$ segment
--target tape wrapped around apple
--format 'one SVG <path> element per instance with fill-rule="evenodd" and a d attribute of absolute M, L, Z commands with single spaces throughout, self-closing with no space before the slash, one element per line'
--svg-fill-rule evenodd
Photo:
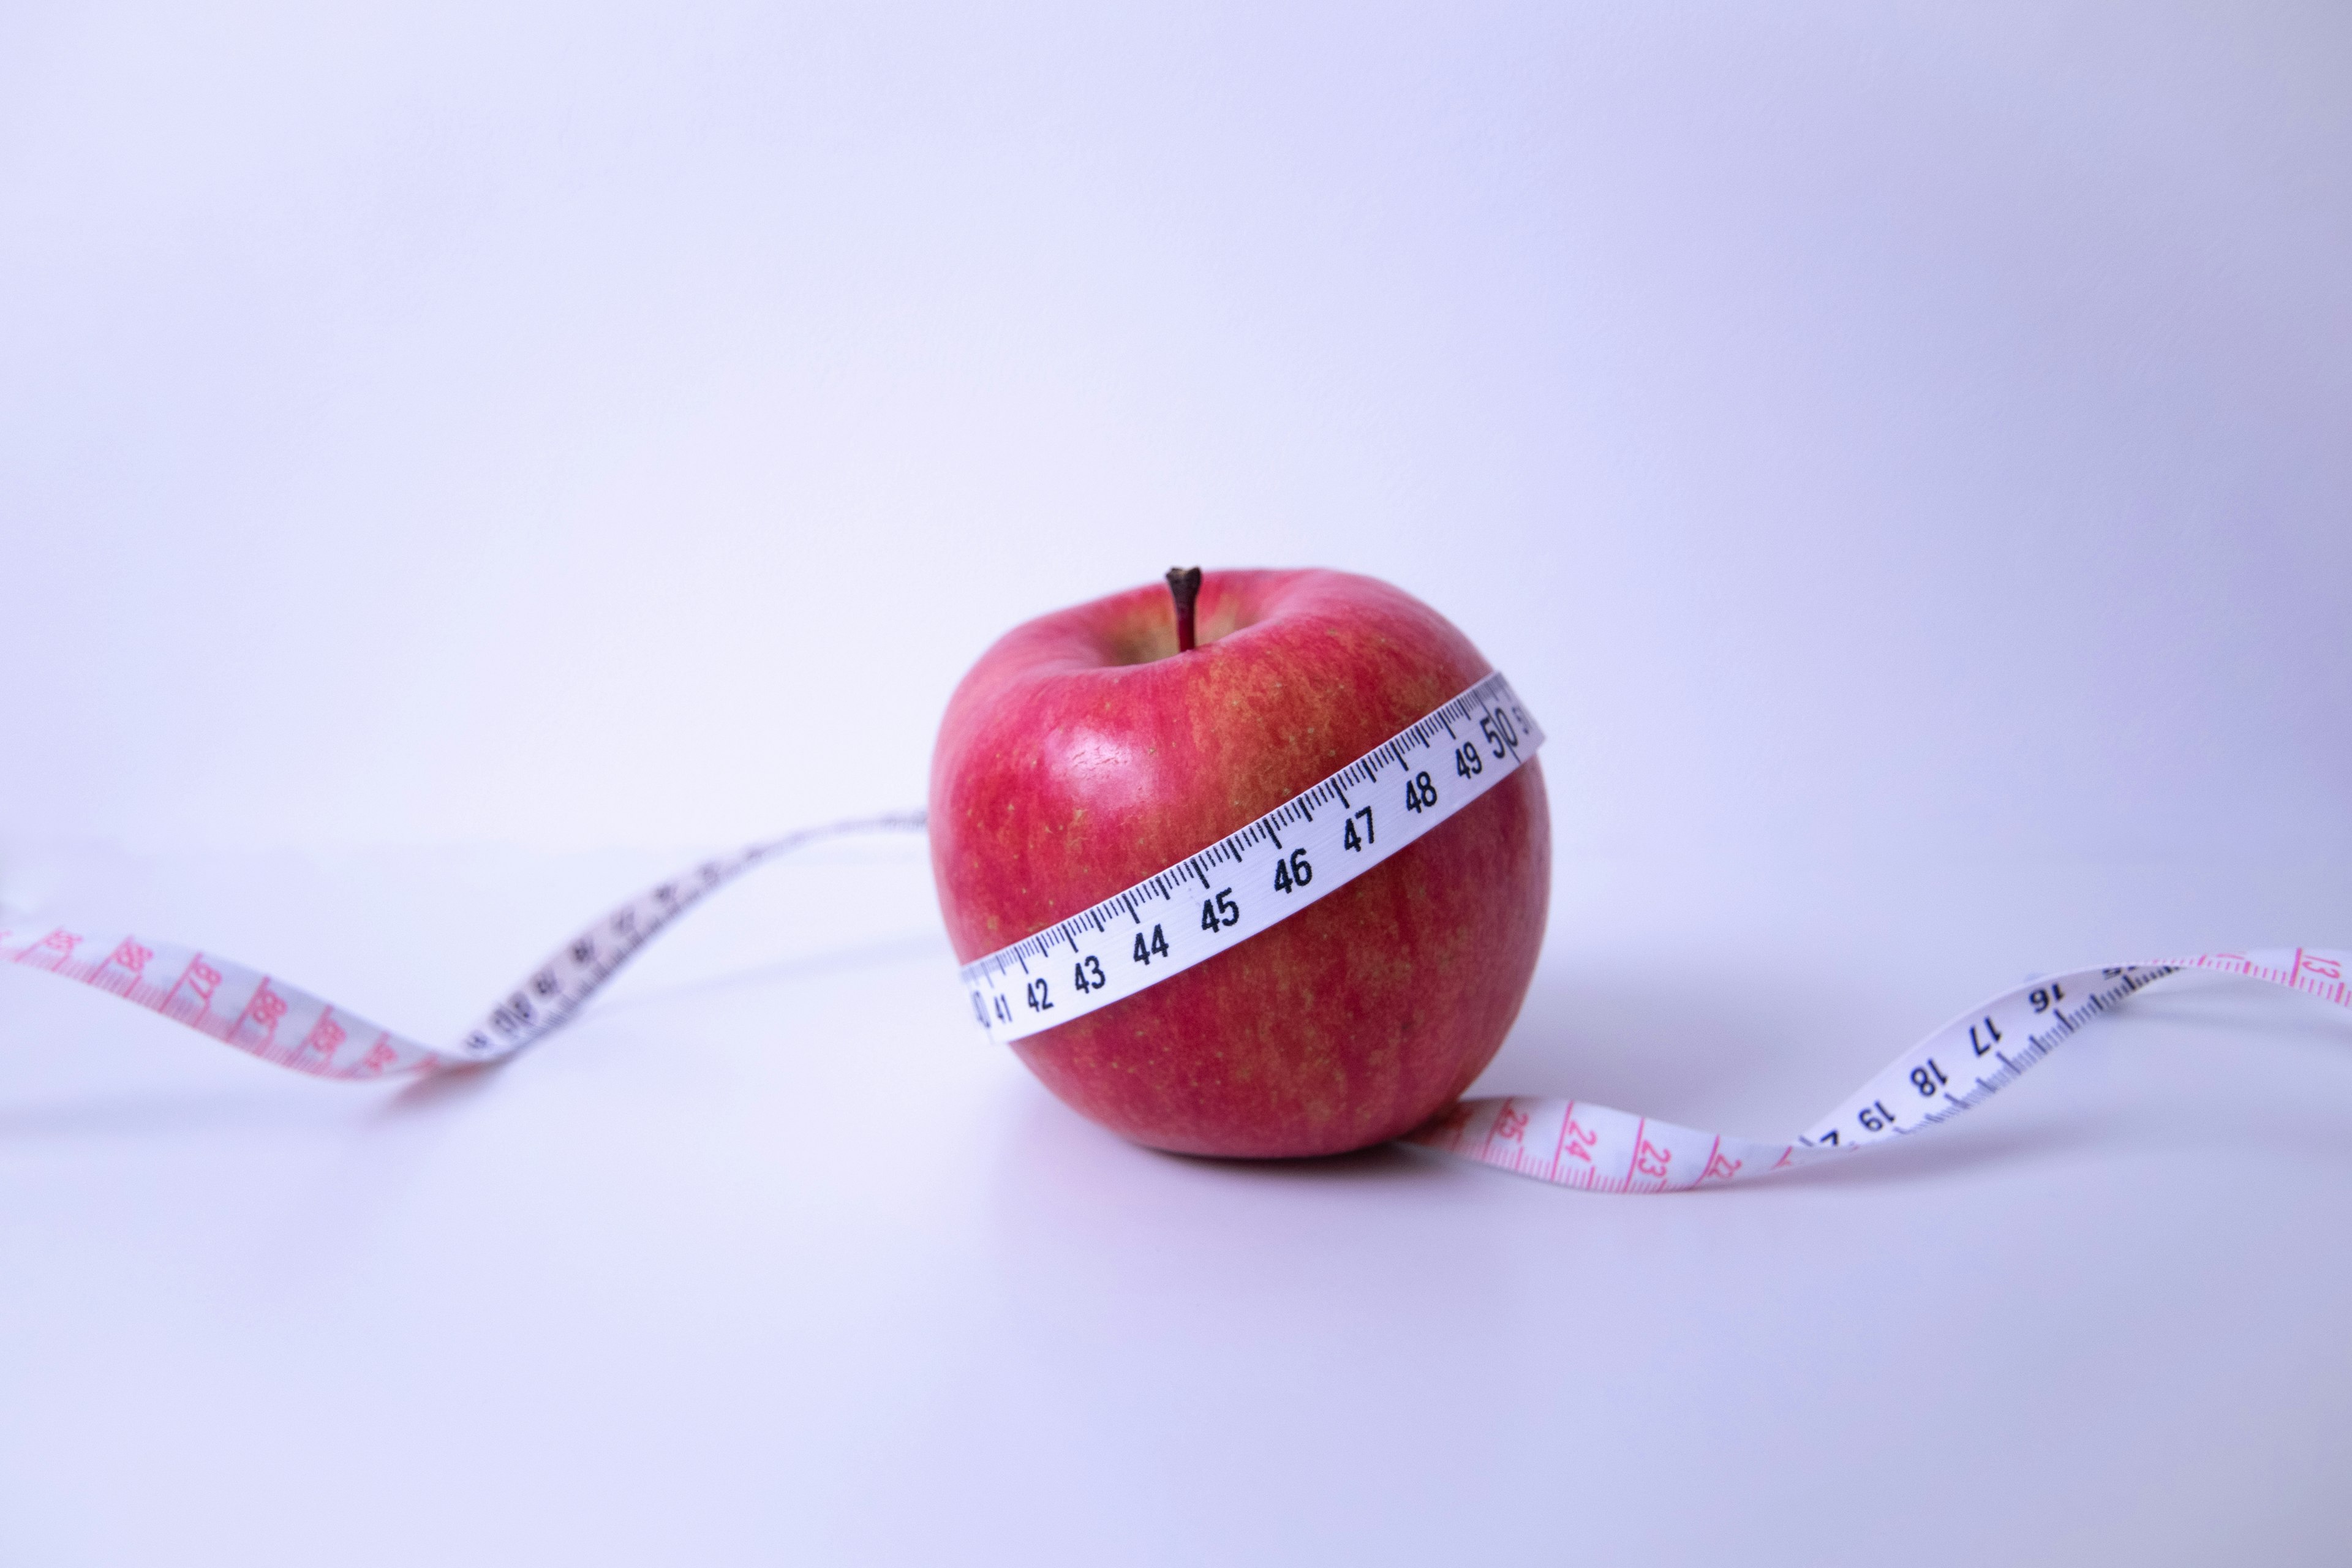
<path fill-rule="evenodd" d="M 1466 637 L 1431 608 L 1383 582 L 1334 571 L 1198 571 L 1029 621 L 989 648 L 950 698 L 934 753 L 929 799 L 929 845 L 943 916 L 959 960 L 966 963 L 1053 924 L 1220 839 L 1362 754 L 1493 671 Z M 1539 952 L 1549 893 L 1549 807 L 1538 763 L 1531 760 L 1486 796 L 1364 875 L 1260 935 L 1115 1005 L 1015 1043 L 1013 1048 L 1059 1099 L 1131 1141 L 1174 1152 L 1234 1157 L 1314 1156 L 1365 1147 L 1405 1133 L 1454 1103 L 1494 1056 L 1521 1005 Z"/>

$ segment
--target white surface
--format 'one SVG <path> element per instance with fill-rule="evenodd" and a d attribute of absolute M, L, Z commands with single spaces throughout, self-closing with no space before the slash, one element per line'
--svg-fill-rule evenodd
<path fill-rule="evenodd" d="M 1757 1135 L 1793 1131 L 1925 1028 L 2023 971 L 2213 946 L 2352 940 L 2352 657 L 2341 597 L 2352 571 L 2352 39 L 2336 15 L 2096 8 L 1704 16 L 1661 7 L 1429 18 L 1201 11 L 1165 20 L 472 6 L 190 14 L 18 6 L 0 28 L 0 893 L 96 910 L 264 963 L 389 1022 L 451 1032 L 578 916 L 706 847 L 918 797 L 939 705 L 986 639 L 1023 616 L 1190 563 L 1332 563 L 1391 577 L 1462 623 L 1544 720 L 1559 858 L 1553 931 L 1526 1016 L 1482 1088 L 1559 1092 Z M 2342 1561 L 2352 1032 L 2326 1010 L 2251 988 L 2176 982 L 1958 1128 L 1855 1165 L 1703 1198 L 1596 1201 L 1395 1151 L 1303 1168 L 1217 1167 L 1127 1150 L 966 1040 L 920 862 L 910 847 L 771 871 L 694 921 L 570 1035 L 482 1081 L 386 1094 L 295 1079 L 69 985 L 0 976 L 0 1562 L 1412 1561 L 1461 1552 L 1642 1562 Z M 856 679 L 890 799 L 859 798 L 765 721 Z M 787 988 L 840 1025 L 782 1038 L 771 1022 Z"/>
<path fill-rule="evenodd" d="M 972 1045 L 914 844 L 773 868 L 697 916 L 570 1032 L 492 1076 L 387 1094 L 296 1079 L 72 985 L 5 974 L 13 1046 L 0 1131 L 6 1433 L 0 1557 L 11 1562 L 1415 1561 L 1475 1536 L 1574 1540 L 1591 1561 L 2212 1562 L 2337 1560 L 2352 1367 L 2339 1351 L 2352 1268 L 2339 1241 L 2352 1184 L 2352 1033 L 2335 1010 L 2242 984 L 2170 982 L 1962 1125 L 1847 1165 L 1704 1197 L 1595 1199 L 1395 1149 L 1311 1166 L 1221 1166 L 1137 1152 L 1067 1115 L 1006 1057 Z M 1570 878 L 1528 1015 L 1482 1089 L 1562 1089 L 1734 1131 L 1791 1132 L 1930 1023 L 2086 931 L 2127 952 L 2183 946 L 2214 928 L 2326 921 L 2341 883 L 2121 865 L 2059 868 L 2076 890 L 2020 910 L 1985 870 L 1924 864 L 1829 873 L 1812 899 L 1717 882 L 1710 900 L 1614 862 Z M 365 858 L 215 879 L 213 866 L 85 867 L 81 882 L 113 906 L 195 919 L 380 1006 L 413 992 L 454 1026 L 541 944 L 474 932 L 553 930 L 647 869 L 511 860 L 499 872 Z M 427 942 L 440 892 L 477 911 Z M 780 1037 L 784 1005 L 815 1023 Z"/>

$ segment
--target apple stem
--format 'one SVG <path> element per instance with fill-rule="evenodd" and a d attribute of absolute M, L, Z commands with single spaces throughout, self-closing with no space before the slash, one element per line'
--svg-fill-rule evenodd
<path fill-rule="evenodd" d="M 1202 568 L 1195 566 L 1188 568 L 1171 568 L 1165 575 L 1175 606 L 1178 647 L 1180 653 L 1192 651 L 1196 647 L 1195 626 L 1195 606 L 1202 578 Z"/>

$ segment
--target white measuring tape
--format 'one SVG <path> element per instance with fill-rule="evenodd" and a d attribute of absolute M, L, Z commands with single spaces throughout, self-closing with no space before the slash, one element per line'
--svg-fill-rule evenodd
<path fill-rule="evenodd" d="M 999 1043 L 1025 1038 L 1118 1001 L 1255 935 L 1353 879 L 1472 805 L 1535 753 L 1544 736 L 1502 677 L 1495 674 L 1271 813 L 1116 896 L 961 969 L 976 1024 Z M 1403 1141 L 1559 1184 L 1603 1192 L 1652 1193 L 1734 1183 L 1853 1152 L 1938 1124 L 1982 1104 L 2074 1034 L 2148 984 L 2189 969 L 2260 979 L 2351 1008 L 2352 952 L 2301 948 L 2221 953 L 2085 970 L 2035 980 L 1989 1000 L 1898 1058 L 1796 1142 L 1763 1142 L 1714 1134 L 1576 1100 L 1512 1097 L 1463 1100 Z M 849 833 L 921 828 L 917 811 L 843 822 L 749 847 L 649 889 L 573 935 L 449 1048 L 413 1042 L 270 975 L 213 954 L 126 933 L 92 933 L 50 924 L 0 926 L 0 963 L 44 971 L 114 994 L 278 1065 L 330 1079 L 367 1079 L 497 1062 L 562 1026 L 654 935 L 724 883 L 802 845 Z"/>
<path fill-rule="evenodd" d="M 718 888 L 769 859 L 818 840 L 858 832 L 920 829 L 925 816 L 919 811 L 844 821 L 751 846 L 649 889 L 575 933 L 502 999 L 455 1047 L 436 1047 L 410 1040 L 272 976 L 213 953 L 127 933 L 95 934 L 51 925 L 29 931 L 0 925 L 0 961 L 54 973 L 121 997 L 273 1063 L 323 1078 L 363 1079 L 487 1064 L 507 1058 L 561 1026 L 656 933 Z"/>
<path fill-rule="evenodd" d="M 1508 777 L 1540 744 L 1543 736 L 1500 674 L 1491 675 L 1371 752 L 1235 832 L 1140 883 L 1055 925 L 965 966 L 961 973 L 977 1022 L 998 1043 L 1022 1039 L 1112 1004 L 1233 947 L 1307 907 L 1404 848 Z"/>

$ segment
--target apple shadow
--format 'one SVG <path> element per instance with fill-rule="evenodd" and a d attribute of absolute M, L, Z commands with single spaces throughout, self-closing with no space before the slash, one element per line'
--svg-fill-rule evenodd
<path fill-rule="evenodd" d="M 1421 1163 L 1405 1144 L 1391 1142 L 1343 1153 L 1294 1158 L 1235 1158 L 1182 1153 L 1132 1145 L 1140 1154 L 1203 1173 L 1212 1179 L 1315 1185 L 1391 1184 L 1423 1180 Z"/>
<path fill-rule="evenodd" d="M 1743 1131 L 1755 1124 L 1809 1121 L 1851 1085 L 1796 1081 L 1790 1066 L 1817 1057 L 1822 1018 L 1839 1016 L 1838 997 L 1823 987 L 1810 987 L 1777 971 L 1696 977 L 1687 968 L 1601 966 L 1550 963 L 1539 970 L 1505 1045 L 1468 1092 L 1474 1097 L 1513 1093 L 1577 1099 L 1685 1124 Z M 1889 1041 L 1885 1055 L 1891 1057 L 1906 1041 Z"/>

